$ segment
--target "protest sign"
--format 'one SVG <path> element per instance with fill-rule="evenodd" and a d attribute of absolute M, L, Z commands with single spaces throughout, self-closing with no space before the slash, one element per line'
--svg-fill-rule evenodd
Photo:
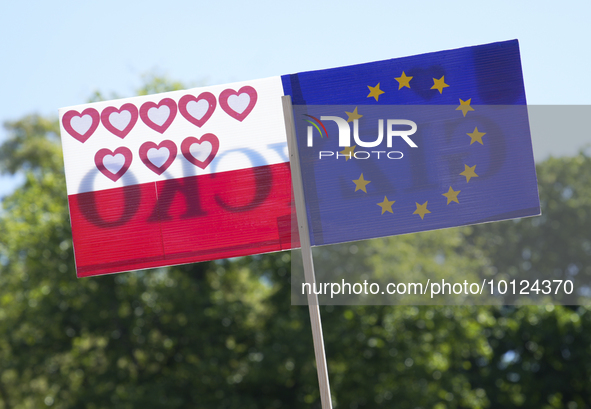
<path fill-rule="evenodd" d="M 536 215 L 541 214 L 523 81 L 517 41 L 504 42 L 359 65 L 291 75 L 282 78 L 287 93 L 291 95 L 307 213 L 312 245 L 330 244 Z"/>
<path fill-rule="evenodd" d="M 78 276 L 85 276 L 291 249 L 300 245 L 291 225 L 293 211 L 284 119 L 281 96 L 291 95 L 294 109 L 294 124 L 300 158 L 311 245 L 323 245 L 539 214 L 539 203 L 518 44 L 516 40 L 331 69 L 293 74 L 261 80 L 82 105 L 59 110 Z"/>
<path fill-rule="evenodd" d="M 60 119 L 66 176 L 77 271 L 78 277 L 268 252 L 291 248 L 291 185 L 280 99 L 283 93 L 280 77 L 90 104 L 60 109 Z"/>

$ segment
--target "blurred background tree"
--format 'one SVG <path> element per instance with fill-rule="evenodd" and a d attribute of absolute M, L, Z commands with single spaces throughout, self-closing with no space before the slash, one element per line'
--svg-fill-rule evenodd
<path fill-rule="evenodd" d="M 290 306 L 290 252 L 278 253 L 84 279 L 76 279 L 57 119 L 30 116 L 5 124 L 10 136 L 0 149 L 0 170 L 4 173 L 25 175 L 25 183 L 3 200 L 0 216 L 0 409 L 53 407 L 60 408 L 319 408 L 318 383 L 307 307 Z M 557 408 L 574 409 L 591 408 L 591 311 L 584 307 L 542 306 L 513 307 L 389 306 L 326 306 L 321 309 L 335 408 Z M 382 239 L 355 245 L 404 257 L 388 257 L 389 266 L 407 270 L 420 261 L 423 269 L 440 268 L 429 261 L 443 252 L 446 256 L 443 273 L 470 268 L 492 268 L 509 274 L 545 272 L 556 277 L 573 278 L 591 275 L 591 158 L 583 153 L 571 158 L 550 159 L 538 165 L 543 217 Z M 142 94 L 182 88 L 181 84 L 153 77 L 138 92 Z M 380 270 L 379 258 L 372 258 L 374 268 Z"/>

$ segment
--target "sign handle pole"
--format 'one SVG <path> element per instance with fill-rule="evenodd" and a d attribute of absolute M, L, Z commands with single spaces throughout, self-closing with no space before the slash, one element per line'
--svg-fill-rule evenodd
<path fill-rule="evenodd" d="M 292 109 L 291 96 L 282 96 L 283 109 L 289 150 L 291 174 L 301 248 L 306 283 L 310 284 L 314 289 L 315 278 L 313 261 L 305 203 L 299 156 L 295 131 L 295 126 Z M 326 358 L 318 299 L 317 295 L 312 290 L 307 296 L 311 323 L 317 371 L 319 382 L 322 409 L 332 409 L 332 405 Z"/>

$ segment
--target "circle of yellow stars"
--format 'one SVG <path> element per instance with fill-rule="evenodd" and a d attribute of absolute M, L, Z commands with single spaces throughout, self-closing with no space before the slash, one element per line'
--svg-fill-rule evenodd
<path fill-rule="evenodd" d="M 398 91 L 407 88 L 411 89 L 411 81 L 414 77 L 406 75 L 404 70 L 399 77 L 394 77 L 398 84 Z M 446 199 L 446 205 L 453 203 L 460 203 L 458 196 L 462 190 L 455 190 L 450 185 L 448 191 L 442 194 Z M 475 111 L 471 104 L 471 97 L 465 100 L 459 99 L 459 105 L 455 111 L 461 111 L 464 118 L 470 112 Z M 380 88 L 382 83 L 378 82 L 375 86 L 368 85 L 369 93 L 366 98 L 374 98 L 377 103 L 381 95 L 386 92 Z M 479 177 L 475 170 L 477 165 L 469 166 L 464 163 L 464 170 L 459 175 L 464 176 L 468 184 L 471 179 Z M 367 193 L 367 185 L 372 182 L 365 179 L 362 172 L 358 179 L 352 180 L 355 185 L 355 192 L 360 191 Z M 381 214 L 390 213 L 394 213 L 392 207 L 396 202 L 395 200 L 389 200 L 385 195 L 383 201 L 376 204 L 381 208 Z M 432 212 L 427 208 L 428 200 L 423 203 L 415 202 L 416 209 L 412 214 L 417 215 L 423 220 L 426 215 Z M 451 87 L 445 81 L 445 75 L 440 78 L 433 78 L 433 85 L 430 89 L 435 90 L 442 94 L 445 88 Z M 474 131 L 466 134 L 470 137 L 470 146 L 477 141 L 480 145 L 484 145 L 482 137 L 486 135 L 486 132 L 479 131 L 477 126 Z M 346 147 L 346 148 L 339 153 L 345 156 L 346 162 L 353 157 L 356 146 Z M 352 112 L 345 112 L 348 117 L 347 122 L 352 122 L 364 116 L 358 113 L 358 106 Z"/>

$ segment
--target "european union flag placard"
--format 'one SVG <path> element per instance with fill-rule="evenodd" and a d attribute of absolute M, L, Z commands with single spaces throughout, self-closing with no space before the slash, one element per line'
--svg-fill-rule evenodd
<path fill-rule="evenodd" d="M 282 76 L 284 92 L 291 95 L 307 213 L 312 245 L 330 244 L 536 215 L 541 214 L 518 44 L 517 40 L 338 68 Z"/>

